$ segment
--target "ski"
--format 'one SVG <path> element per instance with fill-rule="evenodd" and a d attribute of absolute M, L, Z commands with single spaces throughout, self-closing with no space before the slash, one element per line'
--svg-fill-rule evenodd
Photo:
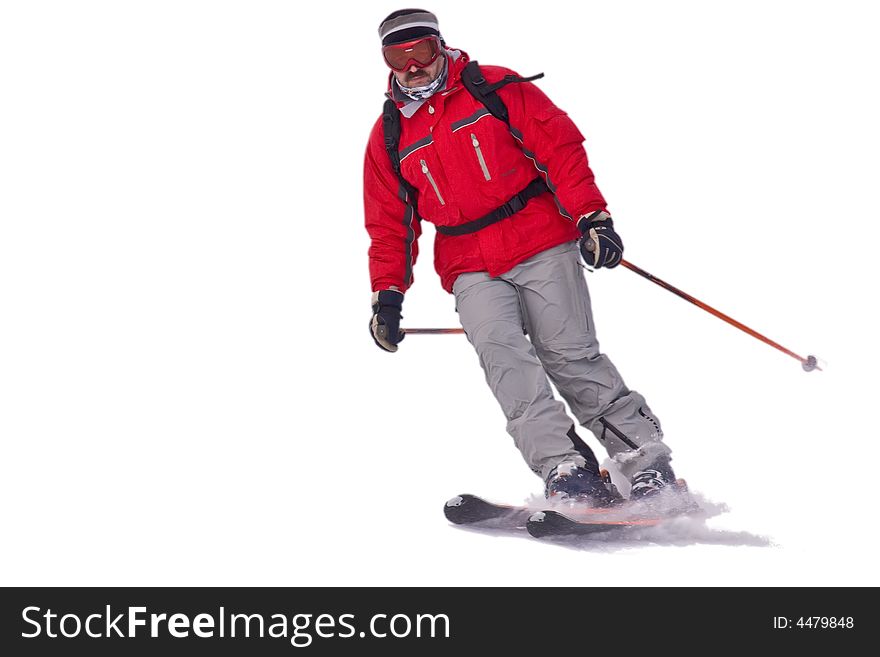
<path fill-rule="evenodd" d="M 656 526 L 675 517 L 704 515 L 702 509 L 688 494 L 685 480 L 678 480 L 676 484 L 677 496 L 647 503 L 621 499 L 616 503 L 605 507 L 592 507 L 576 502 L 557 502 L 554 508 L 542 508 L 533 502 L 531 506 L 500 504 L 492 502 L 472 494 L 457 495 L 444 504 L 444 515 L 452 524 L 491 529 L 526 529 L 530 535 L 537 538 L 571 535 L 583 536 L 606 532 L 624 533 L 629 530 Z"/>
<path fill-rule="evenodd" d="M 527 520 L 541 508 L 534 506 L 500 504 L 492 502 L 472 494 L 461 494 L 450 499 L 444 506 L 444 514 L 449 521 L 458 525 L 470 525 L 486 527 L 526 528 Z M 585 518 L 601 518 L 613 514 L 620 514 L 627 503 L 622 501 L 620 505 L 606 508 L 593 508 L 585 506 L 577 506 L 566 512 Z"/>
<path fill-rule="evenodd" d="M 510 528 L 524 528 L 529 517 L 535 510 L 524 506 L 503 505 L 490 502 L 474 495 L 464 494 L 451 498 L 444 506 L 444 514 L 449 521 L 458 525 L 474 525 Z"/>
<path fill-rule="evenodd" d="M 655 526 L 664 520 L 655 518 L 624 520 L 592 520 L 586 521 L 576 520 L 562 513 L 550 510 L 535 512 L 528 518 L 526 526 L 528 533 L 534 537 L 539 538 L 562 535 L 587 535 L 612 531 L 621 531 L 638 527 L 646 527 Z"/>
<path fill-rule="evenodd" d="M 702 514 L 700 509 L 694 502 L 673 510 L 655 511 L 629 503 L 620 509 L 629 512 L 621 514 L 607 513 L 603 515 L 591 509 L 585 510 L 574 507 L 569 511 L 563 512 L 548 509 L 532 513 L 525 524 L 529 534 L 536 538 L 555 536 L 584 536 L 602 533 L 624 533 L 637 529 L 655 527 L 674 518 L 686 516 L 693 517 Z"/>

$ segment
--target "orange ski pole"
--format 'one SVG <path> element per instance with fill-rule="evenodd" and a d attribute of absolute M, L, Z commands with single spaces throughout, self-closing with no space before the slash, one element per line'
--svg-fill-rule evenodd
<path fill-rule="evenodd" d="M 407 329 L 402 329 L 404 333 L 408 335 L 412 334 L 419 335 L 417 334 L 428 335 L 453 334 L 464 334 L 464 330 L 461 328 L 405 328 Z"/>
<path fill-rule="evenodd" d="M 620 264 L 630 270 L 691 303 L 770 346 L 800 361 L 804 370 L 808 372 L 818 369 L 822 371 L 815 356 L 809 355 L 805 358 L 795 353 L 747 326 L 666 282 L 627 261 L 622 259 Z"/>
<path fill-rule="evenodd" d="M 654 276 L 648 272 L 621 258 L 621 265 L 700 308 L 761 341 L 801 362 L 803 369 L 808 372 L 818 369 L 822 371 L 818 364 L 817 356 L 809 355 L 804 358 L 768 338 L 754 330 L 668 283 Z M 593 240 L 589 240 L 585 245 L 588 251 L 594 251 L 595 247 Z"/>
<path fill-rule="evenodd" d="M 731 325 L 772 347 L 799 361 L 805 371 L 822 370 L 818 363 L 817 357 L 809 354 L 806 358 L 797 354 L 729 316 L 633 264 L 622 259 L 620 264 L 630 270 Z M 416 328 L 414 329 L 404 329 L 405 334 L 464 334 L 463 328 Z M 593 251 L 588 244 L 587 249 Z"/>

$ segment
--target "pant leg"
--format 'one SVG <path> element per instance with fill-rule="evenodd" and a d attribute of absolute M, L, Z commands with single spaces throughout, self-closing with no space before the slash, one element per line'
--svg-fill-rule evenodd
<path fill-rule="evenodd" d="M 576 245 L 571 243 L 550 249 L 522 263 L 502 277 L 516 286 L 521 298 L 526 326 L 537 354 L 547 373 L 581 424 L 593 432 L 613 458 L 617 461 L 623 474 L 628 477 L 651 464 L 658 457 L 669 457 L 670 451 L 663 441 L 661 425 L 641 394 L 628 388 L 611 360 L 600 351 L 592 316 L 589 294 Z"/>
<path fill-rule="evenodd" d="M 512 285 L 482 272 L 461 274 L 452 287 L 460 320 L 469 340 L 476 350 L 488 384 L 507 418 L 507 429 L 530 468 L 545 479 L 553 468 L 563 461 L 570 460 L 583 467 L 585 459 L 576 449 L 569 435 L 573 425 L 562 403 L 555 398 L 545 372 L 523 330 L 523 320 L 518 293 Z"/>

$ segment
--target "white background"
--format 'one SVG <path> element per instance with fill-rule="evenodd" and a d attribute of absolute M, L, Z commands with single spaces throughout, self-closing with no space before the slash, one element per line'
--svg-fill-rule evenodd
<path fill-rule="evenodd" d="M 641 585 L 879 585 L 875 553 L 878 463 L 877 353 L 878 152 L 877 7 L 871 2 L 444 2 L 433 5 L 447 41 L 483 63 L 548 74 L 539 84 L 580 125 L 599 182 L 625 242 L 628 259 L 803 354 L 817 353 L 828 370 L 805 375 L 798 363 L 621 268 L 588 274 L 602 346 L 662 420 L 680 472 L 696 490 L 732 509 L 709 524 L 722 544 L 699 539 L 661 544 L 599 544 L 572 550 L 521 537 L 490 536 L 452 528 L 440 514 L 443 501 L 461 491 L 516 502 L 541 491 L 541 483 L 522 465 L 470 347 L 462 336 L 409 337 L 395 356 L 377 350 L 367 332 L 370 293 L 361 197 L 362 156 L 370 127 L 380 113 L 386 76 L 378 50 L 377 24 L 397 6 L 389 2 L 334 3 L 153 1 L 4 2 L 0 7 L 0 581 L 7 585 Z M 432 269 L 429 226 L 404 312 L 407 326 L 458 326 L 452 304 Z M 766 548 L 729 538 L 738 532 L 770 539 Z"/>

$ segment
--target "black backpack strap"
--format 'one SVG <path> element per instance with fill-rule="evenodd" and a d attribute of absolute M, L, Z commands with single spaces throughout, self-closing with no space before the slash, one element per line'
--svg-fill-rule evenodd
<path fill-rule="evenodd" d="M 400 113 L 394 100 L 390 98 L 384 103 L 382 119 L 384 142 L 393 171 L 408 195 L 406 202 L 416 209 L 417 205 L 417 194 L 416 189 L 402 176 L 400 162 L 399 145 L 401 133 Z"/>
<path fill-rule="evenodd" d="M 474 98 L 481 102 L 494 117 L 510 126 L 508 110 L 502 99 L 497 95 L 497 90 L 509 84 L 514 83 L 530 82 L 544 77 L 543 73 L 528 77 L 522 77 L 510 74 L 493 84 L 487 83 L 476 60 L 472 60 L 466 65 L 462 73 L 462 82 Z"/>
<path fill-rule="evenodd" d="M 498 208 L 478 219 L 454 226 L 436 226 L 436 231 L 446 236 L 459 236 L 474 233 L 496 223 L 512 216 L 525 208 L 530 200 L 550 191 L 543 178 L 537 177 L 526 187 Z"/>
<path fill-rule="evenodd" d="M 522 77 L 511 74 L 492 84 L 487 83 L 477 61 L 470 61 L 462 71 L 462 81 L 469 93 L 482 104 L 495 118 L 504 122 L 510 128 L 509 115 L 506 105 L 497 93 L 498 89 L 512 83 L 530 82 L 544 77 L 543 73 L 528 77 Z M 529 200 L 550 191 L 542 178 L 537 178 L 505 204 L 481 218 L 455 227 L 437 227 L 438 232 L 447 235 L 460 235 L 472 233 L 511 216 L 523 209 Z M 399 149 L 401 130 L 401 115 L 394 100 L 389 97 L 384 104 L 382 117 L 384 141 L 391 165 L 394 172 L 407 194 L 406 203 L 417 209 L 417 189 L 402 176 Z"/>

